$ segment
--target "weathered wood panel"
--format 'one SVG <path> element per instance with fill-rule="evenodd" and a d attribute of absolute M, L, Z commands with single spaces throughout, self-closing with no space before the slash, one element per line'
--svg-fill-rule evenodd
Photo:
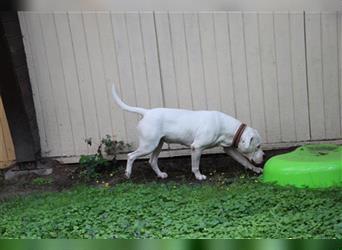
<path fill-rule="evenodd" d="M 309 107 L 312 139 L 331 139 L 341 137 L 341 102 L 339 94 L 339 86 L 341 82 L 339 78 L 339 61 L 340 63 L 339 53 L 341 46 L 338 41 L 338 21 L 340 13 L 336 12 L 328 13 L 306 13 L 305 17 L 306 23 L 307 60 Z"/>
<path fill-rule="evenodd" d="M 42 156 L 62 156 L 60 131 L 59 126 L 60 123 L 57 119 L 57 107 L 55 104 L 55 97 L 52 91 L 50 71 L 47 56 L 46 48 L 44 40 L 41 19 L 41 14 L 30 12 L 24 12 L 24 17 L 26 22 L 26 26 L 23 25 L 22 28 L 27 28 L 27 30 L 23 31 L 23 35 L 27 34 L 28 43 L 31 45 L 30 52 L 31 58 L 28 63 L 32 62 L 33 66 L 29 68 L 31 79 L 33 95 L 37 112 L 39 108 L 36 103 L 40 103 L 41 109 L 42 111 L 41 116 L 38 120 L 38 126 L 44 126 L 45 130 L 45 134 L 41 134 Z M 57 84 L 63 84 L 61 81 Z M 40 115 L 38 111 L 36 115 Z M 43 122 L 39 122 L 42 118 Z M 27 52 L 29 50 L 25 48 Z"/>
<path fill-rule="evenodd" d="M 291 30 L 290 41 L 291 66 L 290 71 L 291 69 L 292 74 L 291 78 L 293 91 L 292 96 L 294 104 L 294 115 L 296 138 L 297 141 L 305 141 L 310 139 L 310 127 L 308 101 L 306 69 L 305 37 L 304 30 L 304 19 L 302 13 L 295 13 L 290 15 L 289 26 L 289 30 Z"/>
<path fill-rule="evenodd" d="M 117 90 L 126 103 L 148 108 L 157 107 L 182 108 L 200 110 L 219 110 L 236 117 L 259 130 L 266 144 L 283 143 L 293 143 L 301 141 L 341 138 L 341 101 L 342 97 L 341 78 L 341 13 L 259 12 L 160 12 L 72 12 L 48 13 L 20 12 L 20 18 L 28 61 L 44 156 L 77 156 L 83 153 L 90 153 L 96 151 L 97 143 L 89 150 L 84 143 L 85 138 L 91 137 L 97 142 L 106 134 L 113 134 L 118 139 L 137 145 L 136 125 L 139 119 L 138 115 L 121 111 L 111 98 L 111 84 L 115 83 Z M 171 146 L 170 150 L 179 150 L 182 146 Z"/>
<path fill-rule="evenodd" d="M 265 104 L 264 100 L 263 83 L 261 64 L 260 46 L 258 18 L 258 14 L 254 12 L 244 13 L 243 17 L 245 36 L 247 74 L 247 78 L 249 83 L 249 86 L 250 98 L 251 126 L 258 128 L 260 134 L 265 141 L 267 139 L 266 135 Z"/>
<path fill-rule="evenodd" d="M 79 143 L 86 138 L 86 133 L 84 115 L 84 110 L 83 110 L 77 71 L 73 45 L 70 28 L 69 26 L 68 15 L 65 13 L 55 13 L 54 15 L 56 27 L 56 31 L 58 40 L 63 72 L 65 84 L 65 90 L 69 108 L 69 114 L 71 122 L 72 132 L 75 154 L 87 154 L 87 148 L 85 143 Z"/>
<path fill-rule="evenodd" d="M 40 14 L 39 17 L 41 25 L 41 32 L 43 41 L 40 41 L 43 43 L 41 48 L 45 51 L 47 65 L 46 66 L 49 73 L 49 84 L 51 87 L 50 92 L 43 95 L 47 99 L 46 95 L 50 94 L 50 102 L 54 106 L 58 130 L 58 135 L 60 139 L 60 147 L 59 151 L 62 156 L 70 155 L 70 152 L 75 153 L 74 148 L 73 139 L 74 137 L 71 128 L 71 121 L 70 106 L 67 98 L 67 94 L 65 88 L 65 81 L 60 52 L 60 45 L 58 42 L 55 22 L 53 14 Z"/>
<path fill-rule="evenodd" d="M 31 44 L 32 42 L 29 35 L 29 29 L 27 23 L 27 18 L 25 18 L 25 12 L 19 12 L 18 17 L 20 22 L 21 30 L 23 37 L 23 41 L 25 48 L 26 57 L 29 74 L 32 90 L 32 92 L 37 121 L 38 125 L 38 129 L 40 137 L 40 142 L 42 154 L 48 149 L 47 138 L 42 104 L 39 96 L 38 83 L 37 66 L 33 56 L 32 46 Z"/>
<path fill-rule="evenodd" d="M 281 141 L 281 132 L 279 98 L 278 86 L 277 81 L 277 66 L 274 29 L 274 22 L 273 15 L 269 13 L 260 13 L 258 21 L 259 27 L 261 63 L 262 77 L 263 81 L 264 97 L 265 104 L 266 126 L 266 136 L 267 142 Z"/>
<path fill-rule="evenodd" d="M 10 132 L 7 121 L 6 116 L 3 105 L 1 95 L 0 97 L 0 169 L 8 166 L 14 162 L 15 160 L 15 156 L 14 147 Z"/>
<path fill-rule="evenodd" d="M 235 97 L 233 91 L 233 84 L 232 67 L 231 52 L 230 47 L 229 28 L 227 20 L 227 14 L 223 12 L 214 12 L 214 30 L 216 46 L 217 64 L 218 70 L 220 94 L 221 106 L 221 111 L 235 117 L 236 116 Z"/>
<path fill-rule="evenodd" d="M 234 12 L 228 13 L 229 35 L 231 48 L 232 71 L 235 101 L 236 103 L 236 115 L 237 119 L 249 124 L 251 123 L 250 101 L 249 98 L 250 94 L 249 90 L 247 74 L 247 69 L 245 47 L 245 31 L 244 26 L 243 17 L 241 12 Z"/>
<path fill-rule="evenodd" d="M 325 129 L 325 139 L 333 139 L 339 137 L 341 134 L 341 129 L 340 118 L 339 118 L 341 106 L 339 94 L 337 90 L 339 89 L 339 60 L 338 56 L 339 52 L 338 45 L 338 16 L 336 11 L 332 13 L 321 13 L 321 27 L 322 55 L 323 79 L 324 97 Z"/>
<path fill-rule="evenodd" d="M 104 76 L 106 83 L 107 98 L 111 99 L 111 92 L 112 84 L 115 83 L 118 92 L 120 93 L 120 78 L 118 69 L 118 65 L 116 49 L 114 45 L 115 39 L 113 33 L 113 28 L 111 18 L 111 13 L 107 12 L 98 12 L 97 17 L 99 32 L 101 46 L 100 46 L 103 57 Z M 124 114 L 122 110 L 118 109 L 115 103 L 110 101 L 109 106 L 111 124 L 113 131 L 111 134 L 113 133 L 117 139 L 127 141 L 126 125 L 125 124 Z"/>

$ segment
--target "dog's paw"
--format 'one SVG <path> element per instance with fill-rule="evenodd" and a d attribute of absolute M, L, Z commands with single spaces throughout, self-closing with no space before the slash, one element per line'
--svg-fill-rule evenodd
<path fill-rule="evenodd" d="M 200 181 L 205 180 L 206 180 L 207 177 L 204 175 L 200 175 L 202 174 L 198 175 L 197 174 L 196 179 Z"/>
<path fill-rule="evenodd" d="M 125 176 L 128 180 L 130 178 L 131 174 L 130 172 L 125 171 Z"/>
<path fill-rule="evenodd" d="M 167 173 L 163 172 L 162 172 L 158 174 L 158 177 L 162 179 L 166 179 L 168 177 Z"/>
<path fill-rule="evenodd" d="M 263 172 L 263 169 L 261 168 L 256 167 L 252 169 L 254 172 L 259 174 Z"/>

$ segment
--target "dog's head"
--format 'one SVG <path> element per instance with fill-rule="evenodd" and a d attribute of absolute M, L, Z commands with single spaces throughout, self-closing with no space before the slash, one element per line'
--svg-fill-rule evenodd
<path fill-rule="evenodd" d="M 248 160 L 257 164 L 262 164 L 263 160 L 264 153 L 261 148 L 261 137 L 257 131 L 258 130 L 252 129 L 254 128 L 247 127 L 241 136 L 241 138 L 239 142 L 237 150 L 245 156 Z"/>

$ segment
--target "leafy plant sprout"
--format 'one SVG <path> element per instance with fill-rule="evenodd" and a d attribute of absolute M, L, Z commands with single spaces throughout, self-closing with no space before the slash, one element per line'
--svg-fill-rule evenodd
<path fill-rule="evenodd" d="M 124 151 L 128 151 L 131 147 L 131 145 L 122 141 L 114 140 L 114 136 L 107 135 L 101 139 L 97 149 L 97 153 L 92 155 L 81 155 L 79 162 L 82 168 L 81 173 L 80 173 L 85 179 L 90 180 L 99 177 L 99 173 L 102 169 L 111 165 L 117 166 L 116 158 L 118 154 Z M 88 138 L 84 140 L 88 146 L 92 146 L 93 144 L 92 138 Z"/>

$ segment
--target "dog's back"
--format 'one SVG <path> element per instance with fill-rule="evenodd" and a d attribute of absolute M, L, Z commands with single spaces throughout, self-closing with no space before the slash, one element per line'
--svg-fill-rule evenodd
<path fill-rule="evenodd" d="M 180 143 L 189 146 L 194 142 L 195 138 L 199 139 L 204 137 L 209 141 L 216 141 L 222 132 L 222 122 L 223 117 L 229 117 L 226 115 L 217 111 L 196 111 L 180 109 L 160 108 L 154 108 L 146 111 L 138 126 L 138 130 L 142 131 L 151 130 L 158 131 L 159 136 L 164 139 L 165 142 L 172 143 Z"/>

